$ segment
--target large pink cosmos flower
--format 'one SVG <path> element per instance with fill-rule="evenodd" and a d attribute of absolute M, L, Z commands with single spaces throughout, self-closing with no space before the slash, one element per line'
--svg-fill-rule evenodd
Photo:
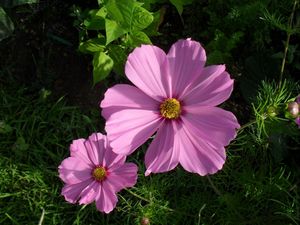
<path fill-rule="evenodd" d="M 87 140 L 83 139 L 74 140 L 70 147 L 71 156 L 62 161 L 61 165 L 59 167 L 59 177 L 66 183 L 62 190 L 62 194 L 68 202 L 75 203 L 79 200 L 79 204 L 88 204 L 94 202 L 95 200 L 97 209 L 102 212 L 109 213 L 114 209 L 118 200 L 116 193 L 117 192 L 126 187 L 132 187 L 137 182 L 137 166 L 132 163 L 125 163 L 126 156 L 122 155 L 118 155 L 112 151 L 108 144 L 107 137 L 99 133 L 93 133 Z"/>
<path fill-rule="evenodd" d="M 225 161 L 226 156 L 224 147 L 236 136 L 236 129 L 240 127 L 236 118 L 233 114 L 216 106 L 228 99 L 233 89 L 233 81 L 225 70 L 225 65 L 216 65 L 204 67 L 206 60 L 205 51 L 198 42 L 189 39 L 177 41 L 171 48 L 167 55 L 160 48 L 149 45 L 143 45 L 132 52 L 129 56 L 124 70 L 128 78 L 136 87 L 130 85 L 120 84 L 108 89 L 101 104 L 103 117 L 107 120 L 105 129 L 114 152 L 127 155 L 131 153 L 141 145 L 152 135 L 157 131 L 156 135 L 146 152 L 145 161 L 147 169 L 146 174 L 170 171 L 180 163 L 185 170 L 203 175 L 212 174 L 221 169 Z"/>

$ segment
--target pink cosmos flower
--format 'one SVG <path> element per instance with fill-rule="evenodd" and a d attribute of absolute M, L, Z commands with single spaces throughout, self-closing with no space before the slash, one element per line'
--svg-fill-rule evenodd
<path fill-rule="evenodd" d="M 125 163 L 126 156 L 122 155 L 118 155 L 112 151 L 108 144 L 107 137 L 99 133 L 93 133 L 87 140 L 83 139 L 74 140 L 70 147 L 70 152 L 71 156 L 62 161 L 59 167 L 59 177 L 66 183 L 62 190 L 62 194 L 68 202 L 75 203 L 79 200 L 79 204 L 88 204 L 94 202 L 95 200 L 97 209 L 102 212 L 109 213 L 114 209 L 118 200 L 116 193 L 117 192 L 126 187 L 130 187 L 134 186 L 137 180 L 137 166 L 132 163 Z"/>
<path fill-rule="evenodd" d="M 233 114 L 216 106 L 228 99 L 233 89 L 233 81 L 225 70 L 225 65 L 214 65 L 205 67 L 206 54 L 200 43 L 189 39 L 177 41 L 171 48 L 168 54 L 156 46 L 144 45 L 134 50 L 128 57 L 125 69 L 126 76 L 135 86 L 122 84 L 116 85 L 106 91 L 104 99 L 101 103 L 103 117 L 107 120 L 105 129 L 114 152 L 127 155 L 131 153 L 141 145 L 152 135 L 157 132 L 145 155 L 146 175 L 170 171 L 180 163 L 185 170 L 202 175 L 212 174 L 221 169 L 225 161 L 226 156 L 224 147 L 236 136 L 236 129 L 240 127 L 236 118 Z"/>

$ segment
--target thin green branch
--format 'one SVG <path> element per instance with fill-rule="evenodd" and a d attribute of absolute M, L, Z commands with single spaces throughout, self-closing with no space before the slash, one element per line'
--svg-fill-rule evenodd
<path fill-rule="evenodd" d="M 292 29 L 292 25 L 295 11 L 296 10 L 296 6 L 298 2 L 298 0 L 295 0 L 294 2 L 293 9 L 290 16 L 289 21 L 289 22 L 288 26 L 289 30 L 287 33 L 287 37 L 285 45 L 284 54 L 284 55 L 281 66 L 280 76 L 279 83 L 279 87 L 281 87 L 282 83 L 283 75 L 285 67 L 287 55 L 288 50 L 289 46 L 289 43 L 291 35 L 292 34 L 290 30 Z"/>

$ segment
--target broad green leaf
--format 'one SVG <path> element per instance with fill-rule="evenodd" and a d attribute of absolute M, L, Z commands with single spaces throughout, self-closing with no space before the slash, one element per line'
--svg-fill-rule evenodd
<path fill-rule="evenodd" d="M 113 69 L 115 73 L 121 76 L 125 75 L 124 74 L 124 70 L 125 64 L 127 57 L 127 53 L 125 49 L 118 45 L 111 45 L 108 47 L 108 51 L 111 58 L 113 59 L 114 63 Z"/>
<path fill-rule="evenodd" d="M 161 9 L 153 13 L 152 12 L 153 18 L 153 20 L 151 24 L 145 29 L 142 31 L 144 32 L 149 36 L 157 36 L 161 34 L 158 31 L 159 27 L 162 22 L 163 21 L 166 10 L 163 6 Z"/>
<path fill-rule="evenodd" d="M 10 18 L 9 17 L 5 12 L 3 8 L 0 7 L 0 41 L 8 37 L 13 33 L 14 29 L 14 25 Z"/>
<path fill-rule="evenodd" d="M 0 2 L 0 6 L 7 8 L 11 8 L 19 5 L 30 4 L 37 3 L 40 1 L 38 0 L 1 0 Z"/>
<path fill-rule="evenodd" d="M 129 42 L 130 46 L 134 48 L 140 46 L 142 44 L 150 44 L 152 43 L 148 36 L 143 32 L 141 31 L 136 31 L 132 33 L 129 36 Z"/>
<path fill-rule="evenodd" d="M 142 30 L 149 26 L 152 22 L 153 21 L 153 17 L 151 13 L 142 7 L 138 5 L 135 5 L 134 10 L 133 8 L 132 19 L 130 22 L 130 27 L 131 31 L 136 30 Z"/>
<path fill-rule="evenodd" d="M 80 52 L 84 53 L 93 54 L 95 52 L 104 51 L 105 47 L 105 38 L 103 37 L 101 38 L 96 38 L 90 39 L 84 42 L 80 42 L 79 49 Z"/>
<path fill-rule="evenodd" d="M 108 55 L 103 52 L 97 52 L 94 54 L 93 61 L 93 83 L 94 85 L 107 77 L 111 71 L 113 67 L 114 63 L 112 59 Z"/>
<path fill-rule="evenodd" d="M 105 22 L 106 38 L 106 45 L 120 37 L 126 33 L 127 33 L 127 30 L 123 29 L 118 23 L 112 20 L 106 19 L 105 18 Z"/>
<path fill-rule="evenodd" d="M 89 16 L 88 18 L 84 20 L 84 25 L 85 25 L 87 29 L 92 30 L 104 30 L 105 28 L 105 19 L 107 12 L 105 7 L 100 8 L 102 9 L 96 10 L 94 9 L 89 11 Z"/>
<path fill-rule="evenodd" d="M 176 8 L 179 14 L 181 15 L 183 11 L 183 6 L 186 5 L 190 4 L 194 1 L 192 0 L 170 0 L 170 1 Z"/>
<path fill-rule="evenodd" d="M 113 20 L 117 22 L 121 27 L 129 32 L 135 30 L 141 30 L 145 28 L 150 25 L 153 20 L 153 18 L 152 14 L 141 6 L 141 3 L 139 3 L 133 0 L 109 0 L 106 4 L 107 12 L 109 17 Z"/>
<path fill-rule="evenodd" d="M 131 20 L 132 10 L 134 6 L 134 0 L 110 0 L 106 2 L 105 6 L 107 10 L 109 17 L 114 20 L 117 21 L 122 24 L 126 24 L 126 20 L 127 21 Z"/>

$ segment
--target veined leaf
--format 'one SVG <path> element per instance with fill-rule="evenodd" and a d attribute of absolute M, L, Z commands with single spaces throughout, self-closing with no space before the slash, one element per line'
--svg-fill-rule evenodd
<path fill-rule="evenodd" d="M 116 45 L 110 45 L 108 48 L 109 54 L 112 59 L 113 59 L 114 63 L 113 70 L 119 75 L 123 76 L 124 74 L 124 66 L 127 58 L 127 54 L 126 49 L 121 47 L 122 46 Z"/>
<path fill-rule="evenodd" d="M 13 33 L 14 29 L 14 25 L 10 18 L 9 17 L 6 13 L 3 8 L 0 7 L 0 41 L 8 37 Z"/>
<path fill-rule="evenodd" d="M 132 20 L 130 22 L 130 27 L 131 31 L 138 30 L 142 30 L 149 26 L 152 22 L 153 21 L 153 17 L 151 13 L 142 7 L 136 4 L 133 10 L 132 16 Z"/>
<path fill-rule="evenodd" d="M 141 45 L 142 44 L 151 44 L 151 40 L 149 38 L 144 32 L 140 31 L 136 31 L 132 33 L 130 33 L 129 38 L 129 43 L 131 47 L 137 47 Z"/>
<path fill-rule="evenodd" d="M 144 32 L 149 36 L 157 36 L 161 34 L 158 31 L 160 25 L 164 19 L 164 16 L 166 12 L 166 8 L 165 7 L 161 7 L 161 9 L 153 13 L 152 12 L 153 18 L 153 20 L 151 24 L 145 29 L 142 31 Z"/>
<path fill-rule="evenodd" d="M 105 38 L 103 37 L 101 38 L 96 38 L 90 39 L 85 42 L 81 42 L 79 46 L 79 51 L 83 53 L 88 53 L 93 54 L 95 52 L 104 51 L 105 47 Z"/>
<path fill-rule="evenodd" d="M 109 17 L 113 20 L 117 22 L 121 27 L 129 32 L 135 30 L 141 30 L 145 28 L 150 25 L 153 20 L 153 17 L 151 13 L 142 7 L 141 8 L 141 3 L 139 3 L 133 0 L 109 0 L 106 4 L 107 12 Z"/>
<path fill-rule="evenodd" d="M 108 55 L 103 52 L 97 52 L 94 54 L 93 61 L 93 83 L 94 85 L 107 77 L 111 71 L 113 67 L 114 63 L 112 59 Z"/>
<path fill-rule="evenodd" d="M 105 22 L 106 38 L 106 45 L 107 45 L 111 42 L 115 40 L 123 35 L 128 32 L 128 31 L 124 29 L 116 22 L 112 20 L 106 19 L 105 18 Z"/>

